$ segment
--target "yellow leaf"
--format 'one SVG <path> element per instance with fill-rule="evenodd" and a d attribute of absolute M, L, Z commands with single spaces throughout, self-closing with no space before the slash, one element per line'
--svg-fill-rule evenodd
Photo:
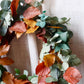
<path fill-rule="evenodd" d="M 34 33 L 39 27 L 40 26 L 36 26 L 36 21 L 32 20 L 30 20 L 24 19 L 24 21 L 26 24 L 28 29 L 27 29 L 26 33 Z"/>
<path fill-rule="evenodd" d="M 22 35 L 24 33 L 15 32 L 17 39 L 19 39 Z"/>
<path fill-rule="evenodd" d="M 15 62 L 11 59 L 7 57 L 3 57 L 5 58 L 0 58 L 0 64 L 3 65 L 10 65 L 14 63 Z"/>
<path fill-rule="evenodd" d="M 49 26 L 47 27 L 54 28 L 61 28 L 63 27 L 55 26 Z"/>
<path fill-rule="evenodd" d="M 47 54 L 49 55 L 45 55 L 43 59 L 44 61 L 45 66 L 48 67 L 52 66 L 55 62 L 55 55 L 53 54 Z"/>
<path fill-rule="evenodd" d="M 5 45 L 0 46 L 0 56 L 5 55 L 7 54 L 10 48 L 10 45 L 7 44 Z"/>

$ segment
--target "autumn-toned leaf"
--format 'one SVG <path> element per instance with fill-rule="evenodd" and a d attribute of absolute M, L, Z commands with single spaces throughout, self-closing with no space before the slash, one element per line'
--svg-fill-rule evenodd
<path fill-rule="evenodd" d="M 30 33 L 34 33 L 39 27 L 40 26 L 36 26 L 36 21 L 32 20 L 30 20 L 24 19 L 24 21 L 26 24 L 28 28 L 26 32 L 27 34 Z"/>
<path fill-rule="evenodd" d="M 17 12 L 18 5 L 20 0 L 14 0 L 11 2 L 11 6 L 10 6 L 13 18 L 14 16 L 15 18 L 17 14 L 16 10 Z"/>
<path fill-rule="evenodd" d="M 13 79 L 14 81 L 14 76 L 8 72 L 4 72 L 2 76 L 2 81 L 7 84 L 14 84 Z"/>
<path fill-rule="evenodd" d="M 61 28 L 63 27 L 55 26 L 49 26 L 47 27 L 54 28 L 58 28 L 56 29 Z"/>
<path fill-rule="evenodd" d="M 8 44 L 0 46 L 0 56 L 5 55 L 7 54 L 10 48 L 10 45 L 6 45 Z"/>
<path fill-rule="evenodd" d="M 32 84 L 27 80 L 22 80 L 14 79 L 14 84 Z"/>
<path fill-rule="evenodd" d="M 39 9 L 38 9 L 34 7 L 29 7 L 23 14 L 24 18 L 26 19 L 30 19 L 40 14 L 41 14 Z"/>
<path fill-rule="evenodd" d="M 52 66 L 55 62 L 55 55 L 53 54 L 47 54 L 49 55 L 45 55 L 43 59 L 44 61 L 45 66 L 48 67 Z"/>
<path fill-rule="evenodd" d="M 55 58 L 57 62 L 62 64 L 63 63 L 61 59 L 56 55 Z"/>
<path fill-rule="evenodd" d="M 7 57 L 3 57 L 5 58 L 0 58 L 0 64 L 3 65 L 10 65 L 14 63 L 15 62 L 11 59 Z"/>
<path fill-rule="evenodd" d="M 50 72 L 50 68 L 45 66 L 44 63 L 45 62 L 40 63 L 36 68 L 36 74 L 39 76 L 45 76 L 49 74 Z"/>
<path fill-rule="evenodd" d="M 17 22 L 11 27 L 9 29 L 16 32 L 22 33 L 26 32 L 26 27 L 24 22 L 22 21 L 18 21 L 20 22 Z"/>
<path fill-rule="evenodd" d="M 45 42 L 46 43 L 47 43 L 47 39 L 43 36 L 46 34 L 46 31 L 44 27 L 43 29 L 39 29 L 41 30 L 36 34 L 37 38 Z"/>
<path fill-rule="evenodd" d="M 28 4 L 31 3 L 32 0 L 26 0 L 24 1 Z"/>
<path fill-rule="evenodd" d="M 24 33 L 15 32 L 17 39 L 19 39 L 22 35 Z"/>
<path fill-rule="evenodd" d="M 7 84 L 31 84 L 28 80 L 24 80 L 20 79 L 22 80 L 15 79 L 13 75 L 8 72 L 4 72 L 2 76 L 2 81 Z"/>
<path fill-rule="evenodd" d="M 72 84 L 77 84 L 80 80 L 82 77 L 80 73 L 77 69 L 73 67 L 69 67 L 64 74 L 63 77 L 66 81 Z"/>

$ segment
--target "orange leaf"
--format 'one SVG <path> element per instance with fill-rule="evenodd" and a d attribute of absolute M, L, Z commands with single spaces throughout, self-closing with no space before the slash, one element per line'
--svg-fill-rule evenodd
<path fill-rule="evenodd" d="M 10 65 L 14 63 L 15 62 L 11 59 L 7 57 L 3 57 L 5 58 L 0 58 L 0 64 L 3 65 Z"/>
<path fill-rule="evenodd" d="M 13 0 L 11 3 L 10 9 L 11 7 L 12 16 L 16 17 L 15 16 L 17 15 L 17 11 L 16 13 L 18 7 L 19 1 L 20 0 Z"/>
<path fill-rule="evenodd" d="M 0 46 L 0 56 L 5 55 L 7 54 L 10 48 L 10 45 L 6 45 L 8 44 Z"/>
<path fill-rule="evenodd" d="M 55 26 L 49 26 L 47 27 L 54 28 L 61 28 L 63 27 Z"/>
<path fill-rule="evenodd" d="M 2 76 L 2 81 L 7 84 L 14 84 L 13 79 L 14 81 L 14 76 L 8 72 L 4 72 Z"/>
<path fill-rule="evenodd" d="M 45 66 L 44 63 L 45 62 L 40 63 L 36 68 L 36 74 L 39 76 L 45 76 L 49 74 L 50 72 L 50 68 Z"/>
<path fill-rule="evenodd" d="M 32 0 L 25 0 L 26 3 L 31 3 Z"/>
<path fill-rule="evenodd" d="M 19 39 L 22 35 L 24 33 L 15 32 L 17 39 Z"/>
<path fill-rule="evenodd" d="M 2 76 L 2 81 L 7 84 L 32 84 L 27 80 L 21 80 L 15 79 L 13 75 L 8 72 L 4 72 Z"/>
<path fill-rule="evenodd" d="M 27 29 L 26 33 L 34 33 L 39 27 L 40 26 L 36 26 L 36 21 L 32 20 L 30 20 L 24 19 L 24 21 L 27 25 L 28 29 Z"/>
<path fill-rule="evenodd" d="M 44 61 L 45 66 L 48 67 L 52 66 L 55 62 L 55 55 L 53 54 L 47 54 L 49 55 L 45 55 L 43 59 Z"/>
<path fill-rule="evenodd" d="M 24 18 L 26 19 L 30 19 L 40 14 L 41 14 L 40 10 L 35 7 L 29 7 L 23 14 Z"/>
<path fill-rule="evenodd" d="M 26 32 L 26 27 L 24 22 L 22 21 L 18 22 L 16 22 L 11 28 L 10 26 L 10 30 L 17 32 L 22 33 Z"/>
<path fill-rule="evenodd" d="M 64 74 L 63 77 L 66 81 L 72 84 L 77 84 L 80 80 L 82 77 L 80 73 L 77 69 L 73 67 L 69 67 Z"/>
<path fill-rule="evenodd" d="M 19 80 L 15 79 L 14 82 L 14 84 L 32 84 L 27 80 Z"/>

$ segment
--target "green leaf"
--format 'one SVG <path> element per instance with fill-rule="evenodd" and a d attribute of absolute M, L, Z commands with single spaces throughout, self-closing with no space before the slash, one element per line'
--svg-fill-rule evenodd
<path fill-rule="evenodd" d="M 46 24 L 45 21 L 38 21 L 36 24 L 36 25 L 42 27 L 40 28 L 44 28 Z"/>
<path fill-rule="evenodd" d="M 1 64 L 0 67 L 0 83 L 2 80 L 2 75 L 4 71 L 7 71 L 6 68 L 4 68 Z"/>
<path fill-rule="evenodd" d="M 50 17 L 48 16 L 46 20 L 46 22 L 52 25 L 56 25 L 58 22 L 58 18 L 56 17 Z"/>
<path fill-rule="evenodd" d="M 15 68 L 15 69 L 16 74 L 14 75 L 20 75 L 20 70 Z"/>
<path fill-rule="evenodd" d="M 38 7 L 41 6 L 41 3 L 37 1 L 34 2 L 34 7 Z"/>
<path fill-rule="evenodd" d="M 58 84 L 68 84 L 68 82 L 64 79 L 60 78 L 58 82 Z"/>
<path fill-rule="evenodd" d="M 70 55 L 70 57 L 69 62 L 68 62 L 70 66 L 79 66 L 77 65 L 81 64 L 81 62 L 79 58 L 75 55 Z"/>
<path fill-rule="evenodd" d="M 46 80 L 47 83 L 50 83 L 58 81 L 52 77 L 47 77 Z"/>
<path fill-rule="evenodd" d="M 67 50 L 65 49 L 70 49 L 68 45 L 64 43 L 60 44 L 58 44 L 55 48 L 55 52 L 57 52 L 62 49 Z"/>
<path fill-rule="evenodd" d="M 27 78 L 27 76 L 26 75 L 22 75 L 17 79 L 21 79 L 26 80 Z"/>
<path fill-rule="evenodd" d="M 0 19 L 4 19 L 7 14 L 7 12 L 3 10 L 1 10 L 0 13 Z"/>
<path fill-rule="evenodd" d="M 65 17 L 61 18 L 61 20 L 66 21 L 67 19 L 68 18 Z"/>
<path fill-rule="evenodd" d="M 34 77 L 31 79 L 31 83 L 36 84 L 38 83 L 38 77 Z"/>
<path fill-rule="evenodd" d="M 27 8 L 30 7 L 30 4 L 26 4 L 24 0 L 20 0 L 19 3 L 19 5 L 17 9 L 17 13 L 18 15 L 22 15 Z"/>
<path fill-rule="evenodd" d="M 57 82 L 60 75 L 60 71 L 56 68 L 56 64 L 55 67 L 53 65 L 50 73 L 51 77 L 53 77 Z"/>
<path fill-rule="evenodd" d="M 4 0 L 1 2 L 1 6 L 2 10 L 8 10 L 10 7 L 11 2 L 8 0 Z"/>
<path fill-rule="evenodd" d="M 37 77 L 39 77 L 35 75 L 33 76 L 28 76 L 28 80 L 31 81 L 32 78 Z"/>
<path fill-rule="evenodd" d="M 68 32 L 64 32 L 60 34 L 60 38 L 65 42 L 67 42 L 68 36 Z"/>
<path fill-rule="evenodd" d="M 64 50 L 63 49 L 59 52 L 64 56 L 66 56 L 71 54 L 71 50 L 70 49 Z"/>

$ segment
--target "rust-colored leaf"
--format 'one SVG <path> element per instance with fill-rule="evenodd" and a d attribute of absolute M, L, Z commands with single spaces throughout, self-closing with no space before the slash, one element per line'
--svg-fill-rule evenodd
<path fill-rule="evenodd" d="M 25 19 L 29 19 L 33 18 L 38 15 L 41 14 L 39 9 L 38 9 L 35 7 L 29 7 L 23 14 L 23 15 Z"/>
<path fill-rule="evenodd" d="M 36 74 L 39 76 L 45 76 L 49 74 L 50 72 L 50 68 L 45 66 L 43 61 L 42 63 L 38 64 L 38 66 L 36 68 Z"/>
<path fill-rule="evenodd" d="M 27 80 L 22 80 L 14 79 L 14 84 L 32 84 Z"/>
<path fill-rule="evenodd" d="M 44 27 L 43 29 L 39 29 L 41 30 L 36 34 L 37 38 L 45 42 L 46 44 L 47 42 L 47 40 L 44 35 L 46 34 L 46 31 Z"/>
<path fill-rule="evenodd" d="M 14 63 L 15 62 L 11 59 L 7 57 L 3 57 L 5 58 L 0 58 L 0 64 L 3 65 L 10 65 Z"/>
<path fill-rule="evenodd" d="M 5 45 L 0 46 L 0 56 L 5 55 L 7 54 L 10 48 L 10 45 L 7 44 Z"/>
<path fill-rule="evenodd" d="M 64 74 L 63 77 L 66 81 L 72 84 L 77 84 L 80 80 L 82 77 L 80 73 L 77 69 L 73 67 L 69 67 Z"/>
<path fill-rule="evenodd" d="M 16 22 L 11 28 L 10 26 L 10 30 L 17 32 L 22 33 L 26 32 L 26 27 L 24 22 L 22 21 L 18 21 L 20 22 Z"/>
<path fill-rule="evenodd" d="M 14 0 L 11 2 L 11 6 L 10 6 L 13 18 L 14 16 L 15 18 L 17 14 L 16 10 L 17 12 L 18 5 L 20 0 Z"/>
<path fill-rule="evenodd" d="M 27 80 L 21 80 L 23 79 L 19 80 L 15 78 L 14 77 L 13 75 L 8 72 L 4 72 L 2 76 L 2 81 L 7 84 L 32 84 Z"/>
<path fill-rule="evenodd" d="M 55 55 L 53 54 L 47 54 L 49 55 L 45 55 L 43 59 L 44 61 L 45 66 L 48 67 L 52 66 L 55 62 Z"/>
<path fill-rule="evenodd" d="M 32 0 L 26 0 L 24 1 L 28 4 L 31 3 Z"/>
<path fill-rule="evenodd" d="M 26 22 L 27 28 L 28 28 L 26 32 L 27 34 L 30 33 L 34 33 L 39 27 L 40 26 L 36 26 L 36 21 L 32 20 L 30 20 L 24 19 L 25 24 Z"/>
<path fill-rule="evenodd" d="M 4 72 L 2 76 L 2 81 L 7 84 L 14 84 L 13 79 L 14 81 L 14 76 L 8 72 Z"/>
<path fill-rule="evenodd" d="M 63 27 L 55 26 L 49 26 L 47 27 L 54 28 L 58 28 L 56 29 L 61 28 Z"/>

